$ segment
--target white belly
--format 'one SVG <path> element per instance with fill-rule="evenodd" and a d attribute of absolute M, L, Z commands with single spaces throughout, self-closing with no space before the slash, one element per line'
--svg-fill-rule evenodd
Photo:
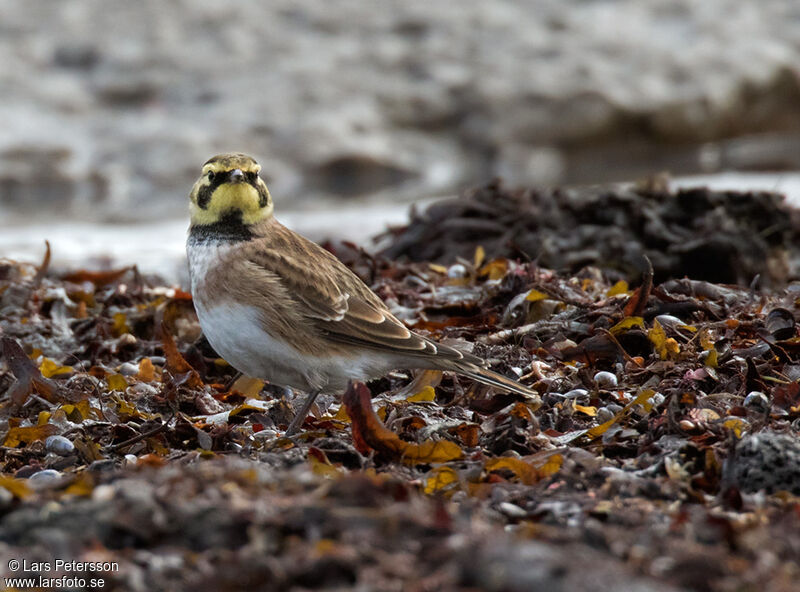
<path fill-rule="evenodd" d="M 258 308 L 229 301 L 209 303 L 198 296 L 198 286 L 209 270 L 231 246 L 223 244 L 193 244 L 188 251 L 194 303 L 204 334 L 215 351 L 236 369 L 250 376 L 267 380 L 272 383 L 308 391 L 338 392 L 343 391 L 349 379 L 366 380 L 379 376 L 394 368 L 393 364 L 384 356 L 362 351 L 351 356 L 311 356 L 302 354 L 294 348 L 275 338 L 266 331 Z"/>
<path fill-rule="evenodd" d="M 341 392 L 345 387 L 348 379 L 367 380 L 380 375 L 392 369 L 393 364 L 383 356 L 377 356 L 368 352 L 350 356 L 311 356 L 302 354 L 292 347 L 273 337 L 264 330 L 258 308 L 231 303 L 219 304 L 207 309 L 197 302 L 196 308 L 204 333 L 215 351 L 234 367 L 247 375 L 267 380 L 272 383 L 296 388 L 306 391 Z"/>

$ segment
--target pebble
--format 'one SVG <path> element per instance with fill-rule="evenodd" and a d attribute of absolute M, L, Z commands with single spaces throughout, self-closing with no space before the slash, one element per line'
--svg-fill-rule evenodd
<path fill-rule="evenodd" d="M 597 411 L 597 419 L 600 424 L 604 423 L 611 420 L 615 418 L 615 413 L 607 407 L 600 407 Z"/>
<path fill-rule="evenodd" d="M 158 389 L 151 385 L 147 383 L 139 382 L 130 387 L 130 393 L 139 396 L 153 396 L 159 393 Z"/>
<path fill-rule="evenodd" d="M 45 445 L 46 450 L 61 456 L 66 456 L 72 453 L 75 448 L 73 443 L 65 437 L 60 435 L 54 435 L 46 438 Z"/>
<path fill-rule="evenodd" d="M 505 515 L 510 518 L 523 518 L 527 516 L 528 512 L 519 506 L 509 502 L 502 502 L 498 504 L 498 510 Z"/>
<path fill-rule="evenodd" d="M 467 270 L 465 266 L 459 263 L 451 265 L 448 269 L 447 274 L 448 278 L 462 278 L 467 276 Z"/>
<path fill-rule="evenodd" d="M 770 404 L 769 400 L 765 394 L 759 391 L 752 391 L 744 399 L 743 405 L 748 411 L 766 416 L 770 409 Z"/>
<path fill-rule="evenodd" d="M 618 383 L 617 377 L 613 373 L 606 371 L 600 371 L 595 374 L 593 378 L 595 383 L 599 388 L 606 389 L 612 389 L 617 387 Z"/>
<path fill-rule="evenodd" d="M 28 480 L 31 486 L 37 489 L 40 488 L 45 488 L 56 483 L 61 480 L 62 473 L 52 469 L 46 469 L 39 471 L 30 476 Z"/>
<path fill-rule="evenodd" d="M 562 395 L 565 399 L 576 399 L 588 396 L 588 392 L 586 389 L 578 388 L 577 389 L 573 389 Z"/>
<path fill-rule="evenodd" d="M 128 362 L 124 362 L 119 368 L 118 372 L 124 376 L 133 376 L 138 375 L 139 369 L 138 365 Z"/>
<path fill-rule="evenodd" d="M 13 500 L 13 494 L 8 490 L 0 486 L 0 508 L 4 508 L 10 505 Z"/>
<path fill-rule="evenodd" d="M 676 329 L 682 326 L 688 325 L 684 321 L 672 315 L 667 315 L 665 314 L 656 316 L 655 318 L 663 327 L 667 327 L 672 329 Z"/>

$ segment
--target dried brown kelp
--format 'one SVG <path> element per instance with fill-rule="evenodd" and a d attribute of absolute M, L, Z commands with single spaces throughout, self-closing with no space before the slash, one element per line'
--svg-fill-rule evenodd
<path fill-rule="evenodd" d="M 509 189 L 497 182 L 448 200 L 437 201 L 421 213 L 412 213 L 410 224 L 386 234 L 390 241 L 382 253 L 390 258 L 451 263 L 459 256 L 470 258 L 478 245 L 484 248 L 489 258 L 504 257 L 536 262 L 546 268 L 574 272 L 587 265 L 618 272 L 630 280 L 642 274 L 642 254 L 652 261 L 657 283 L 670 278 L 688 277 L 712 282 L 748 285 L 759 275 L 763 286 L 779 287 L 800 276 L 800 218 L 779 193 L 719 191 L 697 188 L 672 191 L 654 186 L 638 188 Z"/>

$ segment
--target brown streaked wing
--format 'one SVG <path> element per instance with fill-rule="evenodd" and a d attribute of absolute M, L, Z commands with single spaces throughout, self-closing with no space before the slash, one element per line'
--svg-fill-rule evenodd
<path fill-rule="evenodd" d="M 463 354 L 452 348 L 434 343 L 412 332 L 394 317 L 382 301 L 352 272 L 333 255 L 321 247 L 279 225 L 272 223 L 266 237 L 257 240 L 250 254 L 250 261 L 278 276 L 299 308 L 298 312 L 311 320 L 326 338 L 339 342 L 414 357 L 436 357 L 443 360 L 455 360 L 464 358 Z"/>

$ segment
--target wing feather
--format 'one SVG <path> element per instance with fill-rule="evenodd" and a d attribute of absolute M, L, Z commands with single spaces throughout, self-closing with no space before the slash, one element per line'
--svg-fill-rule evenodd
<path fill-rule="evenodd" d="M 458 360 L 464 358 L 464 354 L 452 348 L 435 343 L 411 331 L 393 315 L 381 300 L 351 271 L 328 251 L 281 226 L 272 224 L 269 235 L 260 240 L 265 242 L 250 252 L 250 263 L 279 278 L 288 295 L 294 300 L 297 312 L 311 323 L 324 337 L 334 341 L 412 357 L 438 358 L 442 360 Z"/>

